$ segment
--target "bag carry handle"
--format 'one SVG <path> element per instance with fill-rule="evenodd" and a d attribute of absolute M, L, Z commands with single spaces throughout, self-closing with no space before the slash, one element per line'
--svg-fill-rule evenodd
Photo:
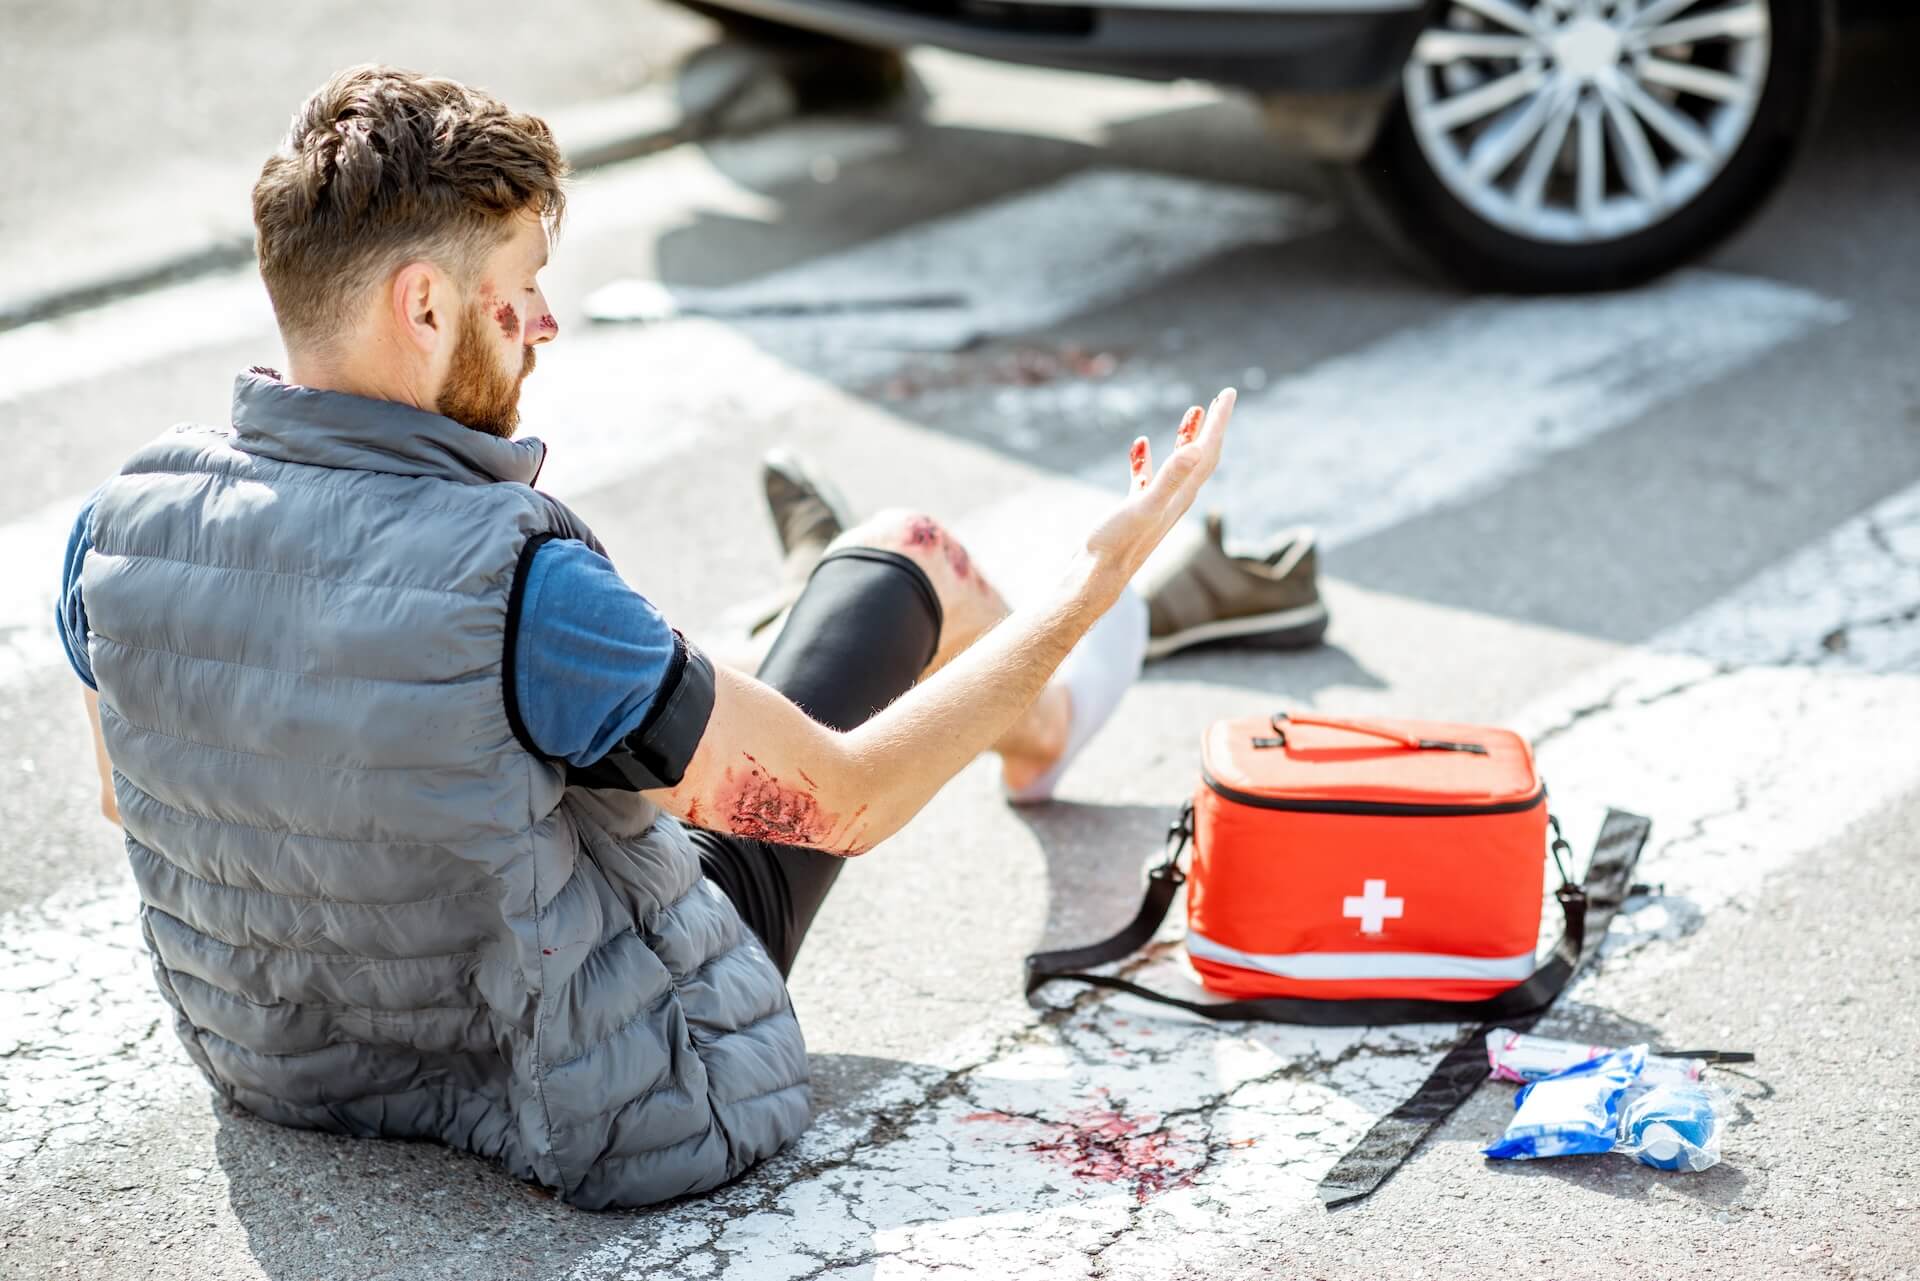
<path fill-rule="evenodd" d="M 1571 852 L 1552 818 L 1552 852 L 1564 878 L 1555 895 L 1564 915 L 1564 932 L 1546 959 L 1527 979 L 1493 997 L 1478 1001 L 1399 998 L 1333 1000 L 1273 997 L 1211 1002 L 1192 1001 L 1155 991 L 1122 978 L 1084 972 L 1085 968 L 1120 959 L 1142 948 L 1158 930 L 1185 875 L 1177 861 L 1193 836 L 1191 802 L 1169 828 L 1167 856 L 1148 870 L 1146 891 L 1135 918 L 1113 937 L 1082 947 L 1032 953 L 1026 957 L 1026 996 L 1056 978 L 1125 992 L 1215 1020 L 1258 1020 L 1312 1026 L 1364 1026 L 1425 1022 L 1501 1021 L 1522 1018 L 1544 1009 L 1567 985 L 1585 953 L 1590 925 L 1599 938 L 1629 890 L 1631 873 L 1650 826 L 1646 818 L 1610 809 L 1582 885 L 1566 877 L 1562 854 Z"/>
<path fill-rule="evenodd" d="M 1299 725 L 1309 725 L 1343 730 L 1383 738 L 1412 750 L 1443 750 L 1488 755 L 1485 745 L 1449 740 L 1422 738 L 1371 722 L 1353 719 L 1323 716 L 1319 714 L 1277 711 L 1270 718 L 1270 724 L 1279 741 L 1274 746 L 1285 746 L 1287 740 L 1283 722 Z"/>

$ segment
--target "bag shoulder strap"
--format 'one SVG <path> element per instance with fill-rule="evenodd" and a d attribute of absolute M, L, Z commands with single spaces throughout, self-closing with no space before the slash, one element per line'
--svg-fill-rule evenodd
<path fill-rule="evenodd" d="M 1623 897 L 1648 826 L 1645 818 L 1611 810 L 1582 885 L 1567 879 L 1561 855 L 1571 851 L 1554 823 L 1553 852 L 1564 878 L 1555 895 L 1564 917 L 1564 932 L 1544 962 L 1526 980 L 1488 1000 L 1469 1002 L 1408 998 L 1329 1000 L 1302 998 L 1254 998 L 1217 1002 L 1188 1001 L 1118 977 L 1087 973 L 1084 968 L 1120 959 L 1142 948 L 1159 928 L 1185 875 L 1177 863 L 1192 835 L 1191 804 L 1169 828 L 1167 856 L 1149 870 L 1143 900 L 1133 920 L 1113 937 L 1083 947 L 1033 953 L 1026 956 L 1026 992 L 1029 997 L 1046 982 L 1059 979 L 1117 990 L 1215 1020 L 1254 1020 L 1316 1026 L 1382 1025 L 1419 1022 L 1512 1021 L 1543 1010 L 1569 982 L 1585 950 L 1591 908 L 1604 905 L 1607 920 Z M 1633 849 L 1623 863 L 1620 856 L 1629 843 Z M 1636 824 L 1637 839 L 1627 833 Z"/>
<path fill-rule="evenodd" d="M 1485 1036 L 1503 1021 L 1516 1031 L 1527 1031 L 1545 1015 L 1544 1008 L 1518 1019 L 1486 1021 L 1473 1028 L 1443 1057 L 1412 1097 L 1381 1119 L 1324 1175 L 1317 1188 L 1319 1198 L 1328 1209 L 1365 1199 L 1391 1176 L 1430 1134 L 1468 1098 L 1488 1076 Z M 1584 881 L 1589 900 L 1587 927 L 1591 943 L 1575 961 L 1575 969 L 1603 940 L 1621 903 L 1633 891 L 1632 878 L 1651 826 L 1645 817 L 1609 809 Z M 1695 1055 L 1725 1062 L 1751 1061 L 1751 1054 L 1706 1052 Z"/>
<path fill-rule="evenodd" d="M 1379 1121 L 1322 1179 L 1317 1192 L 1328 1209 L 1364 1198 L 1384 1182 L 1487 1076 L 1485 1035 L 1501 1023 L 1522 1031 L 1533 1025 L 1607 933 L 1618 908 L 1631 891 L 1633 874 L 1651 828 L 1647 818 L 1619 810 L 1608 811 L 1581 886 L 1571 885 L 1560 856 L 1569 850 L 1555 823 L 1553 852 L 1564 882 L 1556 895 L 1566 918 L 1566 931 L 1550 956 L 1529 979 L 1498 998 L 1483 1002 L 1416 1001 L 1321 1001 L 1278 998 L 1204 1003 L 1182 1000 L 1115 977 L 1080 973 L 1080 968 L 1119 959 L 1143 947 L 1159 927 L 1183 878 L 1176 861 L 1191 836 L 1191 807 L 1169 829 L 1169 855 L 1149 871 L 1147 891 L 1135 920 L 1113 937 L 1085 947 L 1030 954 L 1027 959 L 1027 994 L 1055 977 L 1131 993 L 1215 1019 L 1243 1018 L 1327 1026 L 1417 1021 L 1482 1021 L 1455 1045 L 1411 1098 Z M 1728 1054 L 1713 1056 L 1735 1062 L 1752 1056 Z"/>

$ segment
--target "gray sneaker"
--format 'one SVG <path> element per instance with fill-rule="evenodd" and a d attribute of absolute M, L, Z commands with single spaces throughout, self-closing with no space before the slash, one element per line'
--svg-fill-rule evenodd
<path fill-rule="evenodd" d="M 800 455 L 784 447 L 775 447 L 763 457 L 762 476 L 766 500 L 785 561 L 785 579 L 803 582 L 830 542 L 853 522 L 848 507 L 839 492 Z"/>
<path fill-rule="evenodd" d="M 1160 658 L 1192 645 L 1231 638 L 1268 646 L 1301 647 L 1319 642 L 1328 624 L 1328 612 L 1317 591 L 1317 553 L 1312 530 L 1304 527 L 1286 531 L 1252 554 L 1234 554 L 1225 549 L 1222 514 L 1216 510 L 1206 515 L 1204 536 L 1183 525 L 1152 557 L 1134 582 L 1150 604 L 1149 658 Z"/>
<path fill-rule="evenodd" d="M 839 491 L 799 454 L 783 447 L 776 447 L 763 456 L 762 479 L 768 510 L 783 554 L 782 583 L 768 594 L 725 611 L 721 625 L 738 628 L 751 637 L 777 619 L 797 598 L 813 568 L 834 538 L 853 523 L 850 511 Z"/>

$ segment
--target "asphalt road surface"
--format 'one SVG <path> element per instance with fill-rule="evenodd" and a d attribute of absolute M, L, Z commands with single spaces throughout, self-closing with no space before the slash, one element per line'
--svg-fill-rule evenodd
<path fill-rule="evenodd" d="M 527 387 L 527 429 L 553 446 L 543 482 L 593 521 L 629 577 L 693 635 L 718 635 L 728 605 L 773 586 L 776 546 L 757 505 L 756 460 L 775 441 L 813 454 L 863 510 L 909 503 L 951 520 L 1017 595 L 1124 481 L 1126 443 L 1228 382 L 1242 390 L 1229 453 L 1211 493 L 1238 539 L 1306 520 L 1321 529 L 1332 630 L 1312 652 L 1204 649 L 1155 664 L 1044 810 L 1005 807 L 991 761 L 970 767 L 900 836 L 847 868 L 790 982 L 812 1056 L 818 1120 L 799 1142 L 721 1191 L 639 1213 L 577 1213 L 464 1154 L 282 1130 L 219 1106 L 178 1045 L 142 953 L 120 839 L 100 818 L 79 690 L 49 630 L 59 550 L 80 498 L 133 447 L 180 418 L 221 421 L 235 372 L 280 358 L 262 296 L 248 273 L 208 279 L 0 337 L 0 435 L 17 453 L 0 583 L 0 939 L 0 1272 L 9 1276 L 739 1278 L 1425 1276 L 1908 1276 L 1920 1269 L 1915 900 L 1920 897 L 1920 151 L 1920 90 L 1899 47 L 1855 49 L 1824 122 L 1787 188 L 1743 235 L 1698 267 L 1631 294 L 1580 300 L 1467 299 L 1409 278 L 1298 168 L 1271 155 L 1247 106 L 1206 93 L 920 59 L 930 96 L 919 113 L 804 122 L 752 140 L 671 151 L 583 179 L 549 276 L 562 331 Z M 1753 1049 L 1757 1064 L 1715 1072 L 1739 1103 L 1719 1167 L 1675 1176 L 1608 1156 L 1496 1167 L 1477 1154 L 1505 1123 L 1512 1087 L 1489 1084 L 1370 1202 L 1328 1213 L 1311 1189 L 1346 1146 L 1409 1093 L 1460 1028 L 1325 1031 L 1193 1021 L 1054 985 L 1037 1011 L 1020 997 L 1024 953 L 1103 937 L 1132 914 L 1141 864 L 1195 778 L 1197 735 L 1212 718 L 1282 706 L 1507 722 L 1534 736 L 1557 809 L 1583 851 L 1608 804 L 1654 819 L 1642 874 L 1659 892 L 1629 901 L 1599 967 L 1562 998 L 1545 1030 L 1592 1040 Z M 965 307 L 907 315 L 593 326 L 581 310 L 600 288 L 633 277 L 758 302 L 955 287 Z M 1179 984 L 1179 903 L 1157 945 L 1125 971 Z"/>

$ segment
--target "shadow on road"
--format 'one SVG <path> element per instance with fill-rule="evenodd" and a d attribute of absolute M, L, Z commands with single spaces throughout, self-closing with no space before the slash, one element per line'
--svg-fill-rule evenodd
<path fill-rule="evenodd" d="M 1303 650 L 1263 648 L 1255 644 L 1226 644 L 1197 647 L 1158 661 L 1146 668 L 1140 680 L 1147 684 L 1169 681 L 1193 682 L 1241 689 L 1260 694 L 1278 706 L 1293 702 L 1310 703 L 1321 691 L 1336 687 L 1348 690 L 1384 690 L 1389 684 L 1338 643 L 1325 642 Z"/>

